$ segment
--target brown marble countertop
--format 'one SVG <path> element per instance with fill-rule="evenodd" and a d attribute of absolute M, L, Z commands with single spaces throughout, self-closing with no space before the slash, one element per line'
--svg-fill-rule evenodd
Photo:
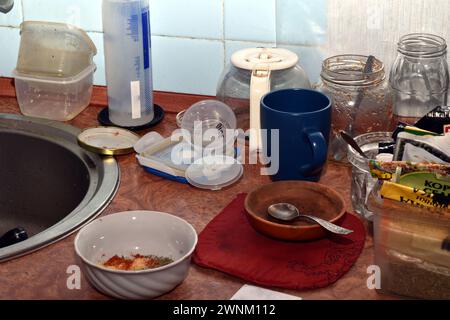
<path fill-rule="evenodd" d="M 268 177 L 259 175 L 259 166 L 246 165 L 243 178 L 236 184 L 224 190 L 216 192 L 203 191 L 192 187 L 160 178 L 147 173 L 138 165 L 133 155 L 117 157 L 121 170 L 121 184 L 118 192 L 112 203 L 103 211 L 104 215 L 127 210 L 153 210 L 171 213 L 185 219 L 195 227 L 197 232 L 201 232 L 208 222 L 239 193 L 248 192 L 256 186 L 270 181 Z M 90 286 L 85 278 L 82 278 L 81 290 L 68 290 L 66 283 L 69 275 L 65 272 L 69 266 L 77 263 L 73 246 L 74 234 L 67 238 L 31 254 L 0 264 L 0 299 L 108 299 Z M 282 291 L 308 299 L 386 299 L 393 298 L 367 288 L 366 283 L 368 276 L 367 267 L 373 263 L 373 247 L 372 238 L 368 235 L 364 251 L 356 263 L 348 273 L 334 284 L 326 288 L 309 291 Z M 245 282 L 232 276 L 219 272 L 192 265 L 189 275 L 181 285 L 160 299 L 229 299 Z M 175 111 L 188 106 L 193 102 L 205 97 L 162 94 L 158 94 L 155 101 L 169 111 L 164 121 L 153 129 L 165 136 L 170 135 L 171 131 L 176 128 Z M 350 211 L 350 168 L 334 163 L 329 163 L 321 181 L 332 187 L 344 196 Z M 100 108 L 92 105 L 68 124 L 83 128 L 97 125 L 96 118 Z M 0 96 L 0 113 L 19 113 L 16 99 L 12 97 Z"/>

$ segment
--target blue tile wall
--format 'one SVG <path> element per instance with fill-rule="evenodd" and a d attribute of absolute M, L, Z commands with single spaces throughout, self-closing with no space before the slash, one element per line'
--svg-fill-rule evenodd
<path fill-rule="evenodd" d="M 22 0 L 24 20 L 41 20 L 71 23 L 80 27 L 87 31 L 95 31 L 102 32 L 101 0 Z"/>
<path fill-rule="evenodd" d="M 22 3 L 19 1 L 15 1 L 14 7 L 13 8 L 7 15 L 0 13 L 0 26 L 8 26 L 17 27 L 22 22 L 23 18 L 22 11 L 23 13 L 22 7 Z"/>
<path fill-rule="evenodd" d="M 277 18 L 279 32 L 282 36 L 284 46 L 296 45 L 292 49 L 301 55 L 302 64 L 313 79 L 317 78 L 320 67 L 321 51 L 319 47 L 324 41 L 326 26 L 325 14 L 326 0 L 308 1 L 309 0 L 149 0 L 151 13 L 153 72 L 155 89 L 164 91 L 214 95 L 219 77 L 234 51 L 245 48 L 259 46 L 276 46 Z M 15 5 L 12 11 L 6 15 L 0 13 L 0 76 L 11 76 L 11 71 L 15 68 L 20 40 L 19 27 L 23 20 L 43 20 L 72 23 L 86 30 L 97 47 L 95 84 L 105 85 L 105 76 L 101 11 L 101 0 L 15 0 Z M 298 15 L 305 15 L 310 18 L 300 21 L 295 18 L 296 24 L 279 24 Z M 293 1 L 297 4 L 294 11 L 288 6 Z M 287 3 L 288 7 L 280 7 L 280 3 Z"/>
<path fill-rule="evenodd" d="M 15 68 L 17 60 L 17 54 L 19 47 L 20 37 L 19 33 L 19 29 L 15 28 L 7 27 L 0 27 L 0 41 L 1 45 L 0 64 L 0 75 L 7 76 L 11 76 L 11 71 Z"/>
<path fill-rule="evenodd" d="M 324 50 L 320 47 L 307 46 L 291 45 L 281 45 L 279 46 L 288 49 L 296 53 L 299 57 L 299 64 L 301 65 L 308 75 L 312 84 L 318 83 L 320 77 L 320 73 L 322 68 L 322 63 L 326 56 Z"/>
<path fill-rule="evenodd" d="M 278 0 L 276 3 L 276 16 L 277 42 L 282 44 L 313 45 L 319 45 L 324 44 L 326 37 L 327 19 L 326 0 L 303 1 L 301 0 Z"/>
<path fill-rule="evenodd" d="M 150 0 L 151 16 L 151 23 L 152 33 L 156 35 L 164 35 L 168 36 L 207 39 L 222 39 L 223 33 L 223 0 Z"/>
<path fill-rule="evenodd" d="M 275 0 L 226 0 L 224 3 L 224 14 L 225 38 L 234 40 L 249 41 L 276 42 Z"/>

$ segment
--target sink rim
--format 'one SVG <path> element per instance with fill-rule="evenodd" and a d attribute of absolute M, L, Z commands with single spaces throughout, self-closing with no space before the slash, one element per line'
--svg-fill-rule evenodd
<path fill-rule="evenodd" d="M 31 253 L 65 238 L 96 218 L 110 203 L 116 194 L 120 184 L 120 169 L 116 160 L 112 157 L 103 157 L 83 149 L 77 145 L 77 137 L 81 130 L 65 123 L 13 114 L 0 113 L 0 131 L 6 129 L 34 136 L 60 145 L 75 154 L 79 160 L 83 162 L 89 172 L 90 181 L 88 190 L 85 196 L 75 209 L 64 218 L 52 226 L 20 243 L 0 249 L 0 262 L 2 262 Z M 48 136 L 32 131 L 38 128 L 44 131 L 46 126 L 48 130 L 62 131 L 63 135 L 54 136 L 48 135 Z M 102 165 L 103 170 L 95 170 L 90 168 L 86 160 L 87 158 L 98 165 Z M 92 179 L 94 174 L 95 178 L 93 183 Z M 26 126 L 24 128 L 19 125 Z"/>

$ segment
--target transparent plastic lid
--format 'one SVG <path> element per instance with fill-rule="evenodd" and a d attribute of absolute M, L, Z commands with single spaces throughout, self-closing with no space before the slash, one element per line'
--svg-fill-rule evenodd
<path fill-rule="evenodd" d="M 185 140 L 198 147 L 214 148 L 227 145 L 235 141 L 234 130 L 237 124 L 235 115 L 229 106 L 222 102 L 215 100 L 204 100 L 192 105 L 184 114 L 181 121 L 181 128 L 187 131 L 190 135 Z"/>
<path fill-rule="evenodd" d="M 211 190 L 219 190 L 235 183 L 243 176 L 243 168 L 242 164 L 232 157 L 219 155 L 220 156 L 208 156 L 197 160 L 186 169 L 186 180 L 192 185 L 199 188 Z"/>

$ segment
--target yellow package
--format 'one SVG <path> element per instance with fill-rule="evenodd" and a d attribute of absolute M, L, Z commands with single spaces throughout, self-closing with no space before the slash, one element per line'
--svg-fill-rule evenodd
<path fill-rule="evenodd" d="M 438 208 L 445 208 L 450 209 L 449 198 L 428 193 L 422 190 L 417 189 L 387 181 L 384 181 L 380 191 L 382 197 L 393 200 L 412 205 L 429 207 Z"/>

